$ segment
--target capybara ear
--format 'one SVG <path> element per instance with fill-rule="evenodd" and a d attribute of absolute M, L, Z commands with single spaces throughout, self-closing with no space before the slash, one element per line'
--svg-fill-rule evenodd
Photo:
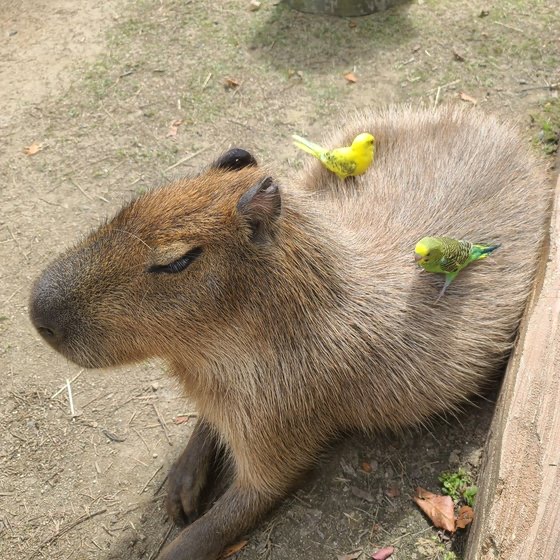
<path fill-rule="evenodd" d="M 272 232 L 271 227 L 280 214 L 281 210 L 281 197 L 278 185 L 274 183 L 272 177 L 266 177 L 243 194 L 237 205 L 237 209 L 240 215 L 245 217 L 252 230 L 252 240 L 257 243 L 261 242 L 265 242 L 269 239 Z"/>
<path fill-rule="evenodd" d="M 211 168 L 229 170 L 239 170 L 246 167 L 257 166 L 257 161 L 250 153 L 243 149 L 239 148 L 234 148 L 221 155 L 211 166 Z"/>

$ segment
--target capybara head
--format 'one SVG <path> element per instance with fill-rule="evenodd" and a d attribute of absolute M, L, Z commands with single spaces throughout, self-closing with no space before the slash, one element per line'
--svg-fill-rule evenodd
<path fill-rule="evenodd" d="M 236 312 L 236 302 L 243 299 L 243 284 L 248 282 L 247 269 L 253 257 L 267 252 L 275 232 L 275 223 L 281 211 L 281 194 L 277 184 L 258 167 L 252 155 L 242 149 L 233 149 L 222 156 L 203 175 L 178 181 L 140 196 L 108 222 L 53 262 L 35 283 L 31 296 L 30 309 L 32 321 L 45 340 L 67 358 L 85 367 L 105 367 L 158 356 L 172 355 L 177 345 L 173 335 L 191 338 L 193 350 L 203 341 L 208 344 L 213 332 L 220 332 L 220 323 Z"/>

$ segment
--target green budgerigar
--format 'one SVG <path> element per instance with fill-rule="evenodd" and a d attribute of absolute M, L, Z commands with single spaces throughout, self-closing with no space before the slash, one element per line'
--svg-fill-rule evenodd
<path fill-rule="evenodd" d="M 416 262 L 425 270 L 429 272 L 445 274 L 445 283 L 436 301 L 438 301 L 461 270 L 474 261 L 485 258 L 500 246 L 498 244 L 494 245 L 475 244 L 468 241 L 460 240 L 448 237 L 425 237 L 416 244 L 415 255 Z"/>

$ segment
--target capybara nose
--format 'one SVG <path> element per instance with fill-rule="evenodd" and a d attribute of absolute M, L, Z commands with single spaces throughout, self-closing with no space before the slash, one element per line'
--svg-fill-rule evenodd
<path fill-rule="evenodd" d="M 69 313 L 68 306 L 65 300 L 64 291 L 60 289 L 59 284 L 53 276 L 49 269 L 37 280 L 33 288 L 30 301 L 30 315 L 32 322 L 39 333 L 52 347 L 58 348 L 65 338 Z"/>
<path fill-rule="evenodd" d="M 51 344 L 56 346 L 57 341 L 62 338 L 60 331 L 56 330 L 51 327 L 46 327 L 39 323 L 35 323 L 35 326 L 40 335 Z"/>

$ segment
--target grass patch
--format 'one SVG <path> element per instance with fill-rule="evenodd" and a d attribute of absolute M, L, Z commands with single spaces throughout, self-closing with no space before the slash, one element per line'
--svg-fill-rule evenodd
<path fill-rule="evenodd" d="M 473 507 L 476 494 L 478 490 L 476 486 L 473 483 L 472 476 L 464 468 L 460 468 L 456 471 L 448 471 L 443 473 L 438 477 L 442 485 L 442 491 L 451 497 L 455 503 L 462 501 L 467 505 Z"/>

